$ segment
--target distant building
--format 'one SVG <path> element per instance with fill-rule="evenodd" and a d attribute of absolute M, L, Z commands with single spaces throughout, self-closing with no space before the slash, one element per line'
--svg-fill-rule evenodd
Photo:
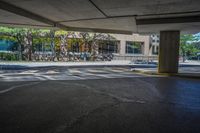
<path fill-rule="evenodd" d="M 13 49 L 14 44 L 15 46 L 15 42 L 7 40 L 0 40 L 0 51 L 12 51 Z"/>
<path fill-rule="evenodd" d="M 128 56 L 139 55 L 143 55 L 148 56 L 149 54 L 149 43 L 150 37 L 148 36 L 136 34 L 129 35 L 116 34 L 112 35 L 112 36 L 116 38 L 116 39 L 119 43 L 119 46 L 118 53 L 123 56 Z"/>
<path fill-rule="evenodd" d="M 114 34 L 113 37 L 115 37 L 118 43 L 118 50 L 114 50 L 117 51 L 119 51 L 118 52 L 114 54 L 114 59 L 119 60 L 148 60 L 150 57 L 153 60 L 157 59 L 157 54 L 152 54 L 151 48 L 152 50 L 151 43 L 151 36 L 147 35 L 143 35 L 135 34 L 130 35 Z"/>
<path fill-rule="evenodd" d="M 160 42 L 159 35 L 153 34 L 154 35 L 150 35 L 150 55 L 158 55 L 159 49 L 159 44 Z"/>

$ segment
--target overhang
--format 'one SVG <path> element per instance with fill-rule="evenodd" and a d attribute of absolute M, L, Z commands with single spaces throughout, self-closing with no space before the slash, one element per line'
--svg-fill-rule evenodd
<path fill-rule="evenodd" d="M 135 33 L 156 33 L 162 30 L 181 30 L 182 32 L 193 33 L 199 32 L 200 22 L 200 0 L 0 0 L 0 24 L 2 25 L 23 26 L 56 28 L 60 28 L 68 30 L 97 32 L 120 33 L 128 34 Z"/>

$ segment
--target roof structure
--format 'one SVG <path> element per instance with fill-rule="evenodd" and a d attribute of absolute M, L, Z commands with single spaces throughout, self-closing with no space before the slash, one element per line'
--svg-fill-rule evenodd
<path fill-rule="evenodd" d="M 58 28 L 69 30 L 78 31 L 100 32 L 119 33 L 129 34 L 134 33 L 156 33 L 163 30 L 180 30 L 183 32 L 195 33 L 200 31 L 200 0 L 0 0 L 0 25 L 37 27 Z"/>

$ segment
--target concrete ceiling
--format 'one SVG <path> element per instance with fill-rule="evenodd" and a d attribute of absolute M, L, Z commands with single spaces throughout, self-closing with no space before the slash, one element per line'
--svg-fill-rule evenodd
<path fill-rule="evenodd" d="M 111 18 L 105 19 L 89 20 L 74 21 L 62 22 L 61 23 L 61 24 L 66 25 L 72 27 L 88 27 L 96 29 L 101 28 L 110 30 L 114 29 L 120 31 L 137 31 L 136 22 L 134 17 L 123 17 L 121 18 Z"/>
<path fill-rule="evenodd" d="M 18 7 L 25 9 L 40 15 L 41 16 L 50 19 L 54 21 L 62 21 L 73 20 L 89 18 L 95 18 L 104 17 L 104 15 L 102 15 L 100 11 L 96 10 L 96 8 L 87 0 L 4 0 L 7 2 L 17 6 Z"/>
<path fill-rule="evenodd" d="M 19 25 L 23 25 L 27 26 L 26 25 L 30 26 L 34 25 L 42 27 L 46 27 L 50 26 L 50 25 L 37 21 L 30 19 L 29 18 L 18 15 L 15 14 L 7 11 L 3 10 L 0 9 L 0 23 L 6 25 L 6 24 L 10 25 L 9 24 Z"/>
<path fill-rule="evenodd" d="M 162 30 L 180 30 L 183 32 L 195 33 L 200 31 L 200 0 L 0 0 L 0 25 L 21 25 L 25 26 L 48 27 L 55 27 L 64 29 L 68 30 L 83 31 L 105 32 L 130 34 L 133 33 L 156 33 Z"/>

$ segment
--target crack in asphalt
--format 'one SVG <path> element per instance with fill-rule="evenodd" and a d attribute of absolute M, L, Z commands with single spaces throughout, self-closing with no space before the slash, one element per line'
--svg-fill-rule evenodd
<path fill-rule="evenodd" d="M 3 94 L 13 90 L 17 88 L 24 87 L 24 86 L 28 86 L 38 84 L 41 82 L 33 82 L 31 83 L 25 84 L 13 86 L 8 88 L 9 89 L 2 90 L 1 89 L 0 94 Z"/>
<path fill-rule="evenodd" d="M 115 102 L 111 104 L 102 105 L 84 114 L 80 116 L 75 118 L 75 119 L 68 123 L 60 126 L 56 129 L 56 132 L 61 133 L 65 131 L 66 132 L 68 130 L 72 129 L 76 126 L 81 124 L 82 122 L 83 121 L 89 117 L 91 115 L 96 113 L 101 112 L 106 109 L 111 108 L 122 103 L 136 103 L 143 104 L 147 102 L 143 100 L 142 99 L 138 100 L 131 99 L 123 97 L 118 96 L 110 93 L 99 91 L 94 89 L 89 86 L 82 84 L 77 83 L 73 83 L 73 85 L 77 85 L 77 86 L 86 88 L 93 91 L 94 92 L 99 94 L 105 96 L 111 97 Z M 67 85 L 71 84 L 72 83 L 67 83 L 59 82 L 62 84 Z"/>
<path fill-rule="evenodd" d="M 80 116 L 75 118 L 75 119 L 71 121 L 65 125 L 63 125 L 57 128 L 56 132 L 58 133 L 67 132 L 67 131 L 72 129 L 78 125 L 80 125 L 84 120 L 88 118 L 92 115 L 107 109 L 110 108 L 111 108 L 121 103 L 117 102 L 116 103 L 110 104 L 106 104 L 102 106 L 100 106 Z"/>
<path fill-rule="evenodd" d="M 145 86 L 149 86 L 148 90 L 149 88 L 151 90 L 153 95 L 158 98 L 161 98 L 161 94 L 160 93 L 156 87 L 156 86 L 152 84 L 147 81 L 145 81 L 141 79 L 140 80 L 139 78 L 134 80 L 138 80 L 136 81 L 141 83 L 138 83 L 144 85 L 145 83 Z"/>
<path fill-rule="evenodd" d="M 98 93 L 98 94 L 110 97 L 113 99 L 123 103 L 130 103 L 128 102 L 137 103 L 142 103 L 140 104 L 146 103 L 146 101 L 142 99 L 136 100 L 124 97 L 121 97 L 111 93 L 100 91 L 97 90 L 92 88 L 92 87 L 82 84 L 77 83 L 73 83 L 73 85 L 77 85 L 77 86 L 86 88 L 93 91 L 94 92 Z M 60 83 L 66 85 L 70 83 L 66 83 L 60 82 Z"/>

